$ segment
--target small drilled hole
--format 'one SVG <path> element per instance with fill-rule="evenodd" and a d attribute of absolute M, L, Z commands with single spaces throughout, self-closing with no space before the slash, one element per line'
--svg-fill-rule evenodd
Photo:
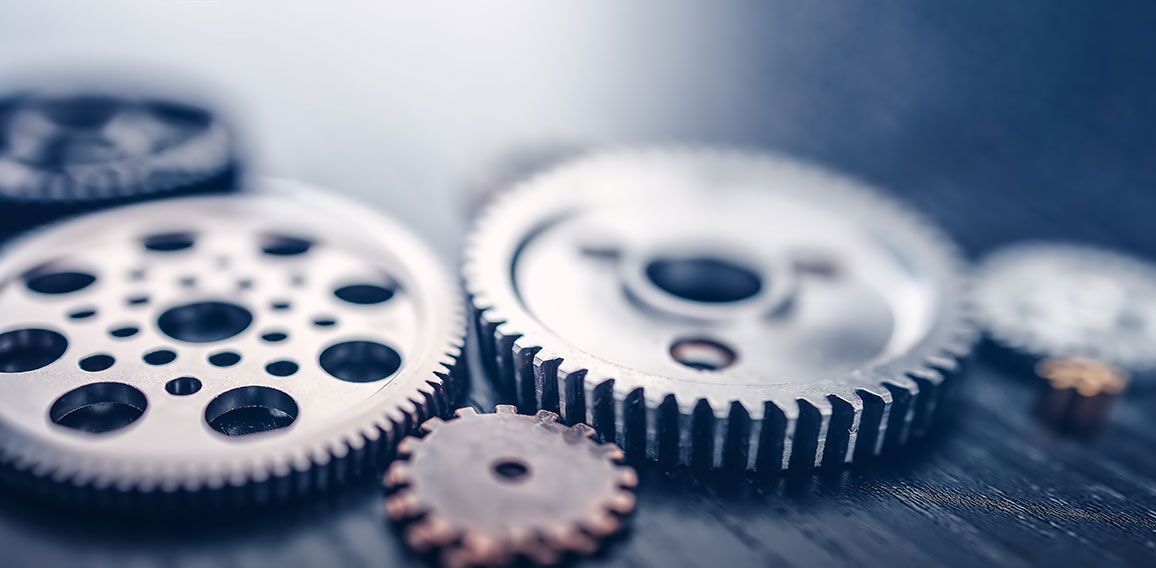
<path fill-rule="evenodd" d="M 83 309 L 81 310 L 75 311 L 69 314 L 69 318 L 78 320 L 90 318 L 96 315 L 97 311 L 94 309 Z"/>
<path fill-rule="evenodd" d="M 262 250 L 265 254 L 276 256 L 293 256 L 303 254 L 309 251 L 313 244 L 311 240 L 281 235 L 268 235 L 263 239 Z"/>
<path fill-rule="evenodd" d="M 121 326 L 113 329 L 109 331 L 110 335 L 117 338 L 126 338 L 135 335 L 139 332 L 139 328 L 132 326 Z"/>
<path fill-rule="evenodd" d="M 237 282 L 238 289 L 243 290 L 249 290 L 253 288 L 254 283 L 252 279 L 242 279 Z"/>
<path fill-rule="evenodd" d="M 272 388 L 259 386 L 248 386 L 230 390 L 214 398 L 207 406 L 205 412 L 205 419 L 213 429 L 227 436 L 242 436 L 284 428 L 292 424 L 298 414 L 298 406 L 288 394 Z"/>
<path fill-rule="evenodd" d="M 670 354 L 676 361 L 685 366 L 704 371 L 717 371 L 731 366 L 737 359 L 735 352 L 724 344 L 708 339 L 697 338 L 677 341 L 670 347 Z"/>
<path fill-rule="evenodd" d="M 88 273 L 75 271 L 47 272 L 39 270 L 32 272 L 25 276 L 25 283 L 28 289 L 41 294 L 54 295 L 66 294 L 76 292 L 87 287 L 96 281 L 96 276 Z"/>
<path fill-rule="evenodd" d="M 68 341 L 65 336 L 54 331 L 39 329 L 19 329 L 0 334 L 0 373 L 17 373 L 31 371 L 42 368 L 54 362 L 62 356 L 68 347 Z"/>
<path fill-rule="evenodd" d="M 511 458 L 497 460 L 491 467 L 496 477 L 500 480 L 505 482 L 516 483 L 524 481 L 529 477 L 530 473 L 529 467 L 521 461 Z"/>
<path fill-rule="evenodd" d="M 140 296 L 134 296 L 127 299 L 126 303 L 131 306 L 142 305 L 149 303 L 149 297 L 144 295 Z"/>
<path fill-rule="evenodd" d="M 173 395 L 184 396 L 193 394 L 197 392 L 201 389 L 202 385 L 201 381 L 194 377 L 186 376 L 170 380 L 165 386 L 166 391 Z"/>
<path fill-rule="evenodd" d="M 394 296 L 395 292 L 393 288 L 372 284 L 354 284 L 339 288 L 334 291 L 335 296 L 344 301 L 355 304 L 368 305 L 386 302 Z"/>
<path fill-rule="evenodd" d="M 291 303 L 287 301 L 277 301 L 270 304 L 272 310 L 278 311 L 289 310 L 291 306 Z"/>
<path fill-rule="evenodd" d="M 265 368 L 269 374 L 280 377 L 284 377 L 292 375 L 297 372 L 299 367 L 297 363 L 286 360 L 279 360 L 267 364 Z"/>
<path fill-rule="evenodd" d="M 143 356 L 143 360 L 148 364 L 153 365 L 164 365 L 170 363 L 176 359 L 176 353 L 167 349 L 160 349 L 148 353 Z"/>
<path fill-rule="evenodd" d="M 103 382 L 85 385 L 60 396 L 49 409 L 49 417 L 56 425 L 91 433 L 104 433 L 122 428 L 137 420 L 144 412 L 147 406 L 146 398 L 138 389 L 122 383 L 110 382 Z"/>
<path fill-rule="evenodd" d="M 179 281 L 180 285 L 187 288 L 191 288 L 196 286 L 197 280 L 195 277 L 191 276 L 180 277 Z"/>
<path fill-rule="evenodd" d="M 330 327 L 336 325 L 336 320 L 331 318 L 325 317 L 321 317 L 313 320 L 313 324 L 318 327 Z"/>
<path fill-rule="evenodd" d="M 191 248 L 195 243 L 195 237 L 192 233 L 182 232 L 176 232 L 151 235 L 142 240 L 144 247 L 149 250 L 159 252 L 171 252 L 183 250 Z"/>
<path fill-rule="evenodd" d="M 209 364 L 219 367 L 229 367 L 235 365 L 241 360 L 241 356 L 234 352 L 226 351 L 213 354 L 208 357 Z"/>
<path fill-rule="evenodd" d="M 84 370 L 90 372 L 97 372 L 105 370 L 109 368 L 115 363 L 115 359 L 111 355 L 105 354 L 94 354 L 83 359 L 79 362 L 79 366 Z"/>
<path fill-rule="evenodd" d="M 277 342 L 284 341 L 289 336 L 283 332 L 268 332 L 261 336 L 264 341 L 271 342 Z"/>

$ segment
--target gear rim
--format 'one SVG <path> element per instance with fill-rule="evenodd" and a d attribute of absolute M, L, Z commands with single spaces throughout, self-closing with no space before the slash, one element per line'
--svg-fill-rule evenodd
<path fill-rule="evenodd" d="M 482 215 L 466 243 L 462 268 L 483 358 L 500 388 L 515 395 L 523 407 L 559 411 L 567 423 L 587 422 L 595 427 L 602 439 L 615 441 L 633 455 L 644 455 L 664 461 L 726 468 L 772 470 L 845 462 L 905 444 L 912 435 L 922 434 L 930 427 L 936 406 L 949 395 L 962 359 L 970 352 L 975 340 L 965 262 L 949 238 L 909 208 L 857 182 L 783 157 L 737 150 L 688 147 L 611 150 L 575 161 L 527 180 L 497 198 Z M 569 181 L 570 193 L 581 193 L 581 184 L 567 177 L 570 173 L 644 164 L 665 167 L 680 160 L 757 171 L 773 171 L 807 181 L 805 190 L 776 186 L 775 191 L 789 196 L 818 191 L 842 213 L 859 208 L 902 225 L 942 261 L 945 312 L 929 341 L 890 371 L 864 377 L 852 388 L 804 390 L 793 398 L 750 403 L 734 397 L 713 399 L 705 394 L 680 395 L 678 387 L 647 385 L 641 374 L 577 349 L 536 321 L 510 290 L 511 271 L 495 266 L 511 265 L 506 251 L 494 252 L 532 232 L 516 219 L 549 217 L 534 207 Z"/>
<path fill-rule="evenodd" d="M 75 452 L 75 448 L 52 446 L 34 433 L 0 420 L 6 442 L 0 448 L 0 472 L 8 483 L 56 500 L 134 510 L 209 507 L 277 502 L 321 491 L 384 467 L 397 442 L 422 420 L 446 412 L 457 393 L 454 379 L 463 344 L 464 313 L 447 272 L 425 245 L 395 221 L 369 212 L 353 203 L 327 195 L 292 182 L 268 180 L 253 191 L 231 196 L 184 198 L 117 209 L 42 228 L 5 246 L 0 257 L 0 271 L 19 279 L 20 267 L 35 264 L 37 244 L 87 228 L 96 228 L 119 216 L 175 207 L 222 207 L 230 215 L 281 212 L 279 223 L 286 228 L 296 215 L 329 220 L 303 225 L 317 231 L 339 219 L 344 226 L 333 231 L 347 238 L 359 230 L 374 236 L 374 244 L 389 242 L 389 253 L 422 295 L 419 300 L 429 316 L 421 353 L 410 353 L 411 359 L 378 392 L 352 406 L 352 417 L 339 419 L 300 443 L 284 443 L 242 456 L 234 454 L 207 464 L 131 460 Z M 319 242 L 340 241 L 327 233 L 314 235 Z M 25 322 L 7 322 L 4 329 L 25 326 Z M 359 253 L 372 253 L 373 246 L 360 245 Z M 227 341 L 214 345 L 217 350 L 230 350 Z M 158 381 L 162 387 L 172 375 Z M 264 220 L 258 224 L 277 226 Z"/>

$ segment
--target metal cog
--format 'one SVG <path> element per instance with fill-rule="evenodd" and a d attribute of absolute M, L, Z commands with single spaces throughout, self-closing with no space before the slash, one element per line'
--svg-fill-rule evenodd
<path fill-rule="evenodd" d="M 521 405 L 560 412 L 567 424 L 589 423 L 604 440 L 614 440 L 629 453 L 665 461 L 740 469 L 770 469 L 843 463 L 901 445 L 927 429 L 974 337 L 963 261 L 946 235 L 907 208 L 854 181 L 780 157 L 726 150 L 663 148 L 610 152 L 576 161 L 531 179 L 497 199 L 483 215 L 464 250 L 463 272 L 483 355 L 498 386 L 516 395 Z"/>
<path fill-rule="evenodd" d="M 237 170 L 236 141 L 226 126 L 209 110 L 190 104 L 154 98 L 133 98 L 100 93 L 27 93 L 0 98 L 0 225 L 8 234 L 78 212 L 164 195 L 232 189 Z"/>
<path fill-rule="evenodd" d="M 982 261 L 977 271 L 976 298 L 979 316 L 990 337 L 1000 345 L 1035 358 L 1090 358 L 1138 373 L 1156 369 L 1156 267 L 1139 259 L 1096 247 L 1062 243 L 1034 242 L 1013 245 L 997 250 Z"/>
<path fill-rule="evenodd" d="M 495 414 L 478 414 L 471 408 L 458 409 L 455 420 L 429 419 L 421 428 L 430 434 L 423 438 L 406 438 L 398 448 L 402 457 L 391 466 L 384 482 L 394 492 L 387 501 L 387 513 L 395 520 L 406 524 L 405 541 L 419 553 L 438 552 L 440 563 L 447 566 L 506 566 L 524 558 L 539 564 L 557 564 L 567 552 L 588 554 L 596 551 L 600 540 L 618 531 L 622 525 L 622 516 L 632 512 L 636 500 L 630 491 L 638 482 L 634 469 L 619 463 L 625 455 L 618 447 L 593 442 L 593 430 L 584 425 L 564 426 L 553 412 L 539 411 L 535 416 L 519 415 L 513 406 L 499 405 Z"/>
<path fill-rule="evenodd" d="M 384 468 L 397 442 L 421 421 L 452 408 L 454 368 L 461 353 L 464 314 L 451 280 L 432 252 L 401 226 L 360 206 L 292 183 L 270 181 L 240 195 L 165 200 L 88 215 L 39 230 L 10 244 L 0 256 L 0 468 L 6 481 L 53 498 L 130 509 L 262 504 L 313 493 Z"/>

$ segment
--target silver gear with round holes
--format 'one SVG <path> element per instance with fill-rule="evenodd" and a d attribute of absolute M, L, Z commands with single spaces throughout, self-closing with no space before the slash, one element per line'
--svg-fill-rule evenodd
<path fill-rule="evenodd" d="M 999 249 L 983 260 L 977 271 L 976 294 L 977 307 L 982 323 L 994 341 L 1002 346 L 1039 358 L 1091 358 L 1136 372 L 1156 370 L 1156 267 L 1139 259 L 1096 247 L 1059 243 L 1035 242 L 1012 245 Z"/>
<path fill-rule="evenodd" d="M 465 250 L 464 276 L 473 307 L 483 356 L 499 386 L 517 395 L 520 404 L 560 412 L 567 423 L 586 422 L 630 453 L 668 461 L 729 468 L 774 469 L 846 462 L 900 445 L 926 430 L 950 386 L 950 376 L 974 343 L 961 257 L 944 234 L 902 205 L 845 178 L 773 155 L 677 148 L 611 152 L 582 159 L 530 180 L 497 200 L 482 217 Z"/>
<path fill-rule="evenodd" d="M 422 420 L 445 411 L 452 395 L 452 369 L 460 353 L 464 316 L 457 293 L 433 253 L 399 225 L 360 206 L 287 182 L 266 182 L 252 192 L 231 196 L 174 199 L 89 215 L 44 229 L 11 244 L 0 258 L 0 458 L 8 480 L 52 496 L 118 506 L 249 504 L 281 500 L 318 491 L 383 467 L 397 442 Z"/>

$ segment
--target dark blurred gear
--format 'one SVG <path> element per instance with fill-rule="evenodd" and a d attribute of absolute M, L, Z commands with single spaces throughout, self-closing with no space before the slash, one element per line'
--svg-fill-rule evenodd
<path fill-rule="evenodd" d="M 1036 367 L 1036 373 L 1048 383 L 1040 398 L 1039 407 L 1041 416 L 1049 424 L 1064 433 L 1080 437 L 1091 437 L 1098 433 L 1106 423 L 1115 400 L 1126 386 L 1129 378 L 1125 371 L 1099 361 L 1085 358 L 1049 359 L 1040 362 Z"/>
<path fill-rule="evenodd" d="M 990 337 L 998 344 L 1036 359 L 1084 357 L 1119 367 L 1135 373 L 1156 369 L 1156 268 L 1146 262 L 1111 251 L 1088 246 L 1045 242 L 1019 244 L 1001 248 L 984 259 L 978 270 L 976 292 L 979 316 Z"/>
<path fill-rule="evenodd" d="M 630 490 L 638 483 L 634 469 L 620 464 L 623 452 L 613 445 L 594 443 L 592 429 L 584 425 L 568 427 L 559 423 L 557 414 L 542 410 L 533 416 L 519 415 L 512 406 L 498 405 L 496 414 L 479 414 L 470 408 L 458 409 L 456 419 L 445 422 L 435 417 L 421 426 L 429 435 L 422 439 L 408 438 L 399 446 L 399 454 L 408 458 L 394 462 L 386 477 L 387 487 L 397 491 L 388 498 L 387 511 L 394 520 L 410 523 L 405 528 L 406 543 L 421 553 L 437 552 L 440 563 L 447 566 L 504 566 L 525 558 L 542 565 L 560 562 L 565 552 L 590 553 L 596 550 L 600 540 L 620 530 L 624 516 L 634 509 L 635 499 Z"/>
<path fill-rule="evenodd" d="M 306 495 L 383 468 L 395 445 L 415 423 L 451 409 L 454 364 L 460 353 L 465 318 L 451 279 L 428 248 L 396 223 L 357 205 L 286 182 L 270 182 L 252 191 L 230 196 L 181 198 L 121 208 L 60 223 L 15 241 L 0 259 L 0 457 L 8 481 L 54 498 L 134 509 L 258 504 Z"/>
<path fill-rule="evenodd" d="M 483 357 L 498 385 L 514 393 L 522 405 L 560 412 L 568 424 L 589 420 L 604 440 L 615 440 L 629 453 L 682 463 L 764 470 L 840 463 L 902 445 L 927 429 L 975 335 L 968 317 L 962 260 L 946 235 L 904 206 L 846 178 L 776 156 L 695 149 L 655 149 L 612 152 L 576 161 L 534 178 L 498 199 L 482 217 L 466 248 L 463 271 L 475 314 Z"/>
<path fill-rule="evenodd" d="M 233 189 L 237 167 L 235 140 L 224 124 L 207 109 L 175 101 L 140 98 L 127 98 L 104 94 L 22 94 L 0 99 L 0 236 L 9 235 L 32 226 L 78 212 L 160 196 Z"/>

